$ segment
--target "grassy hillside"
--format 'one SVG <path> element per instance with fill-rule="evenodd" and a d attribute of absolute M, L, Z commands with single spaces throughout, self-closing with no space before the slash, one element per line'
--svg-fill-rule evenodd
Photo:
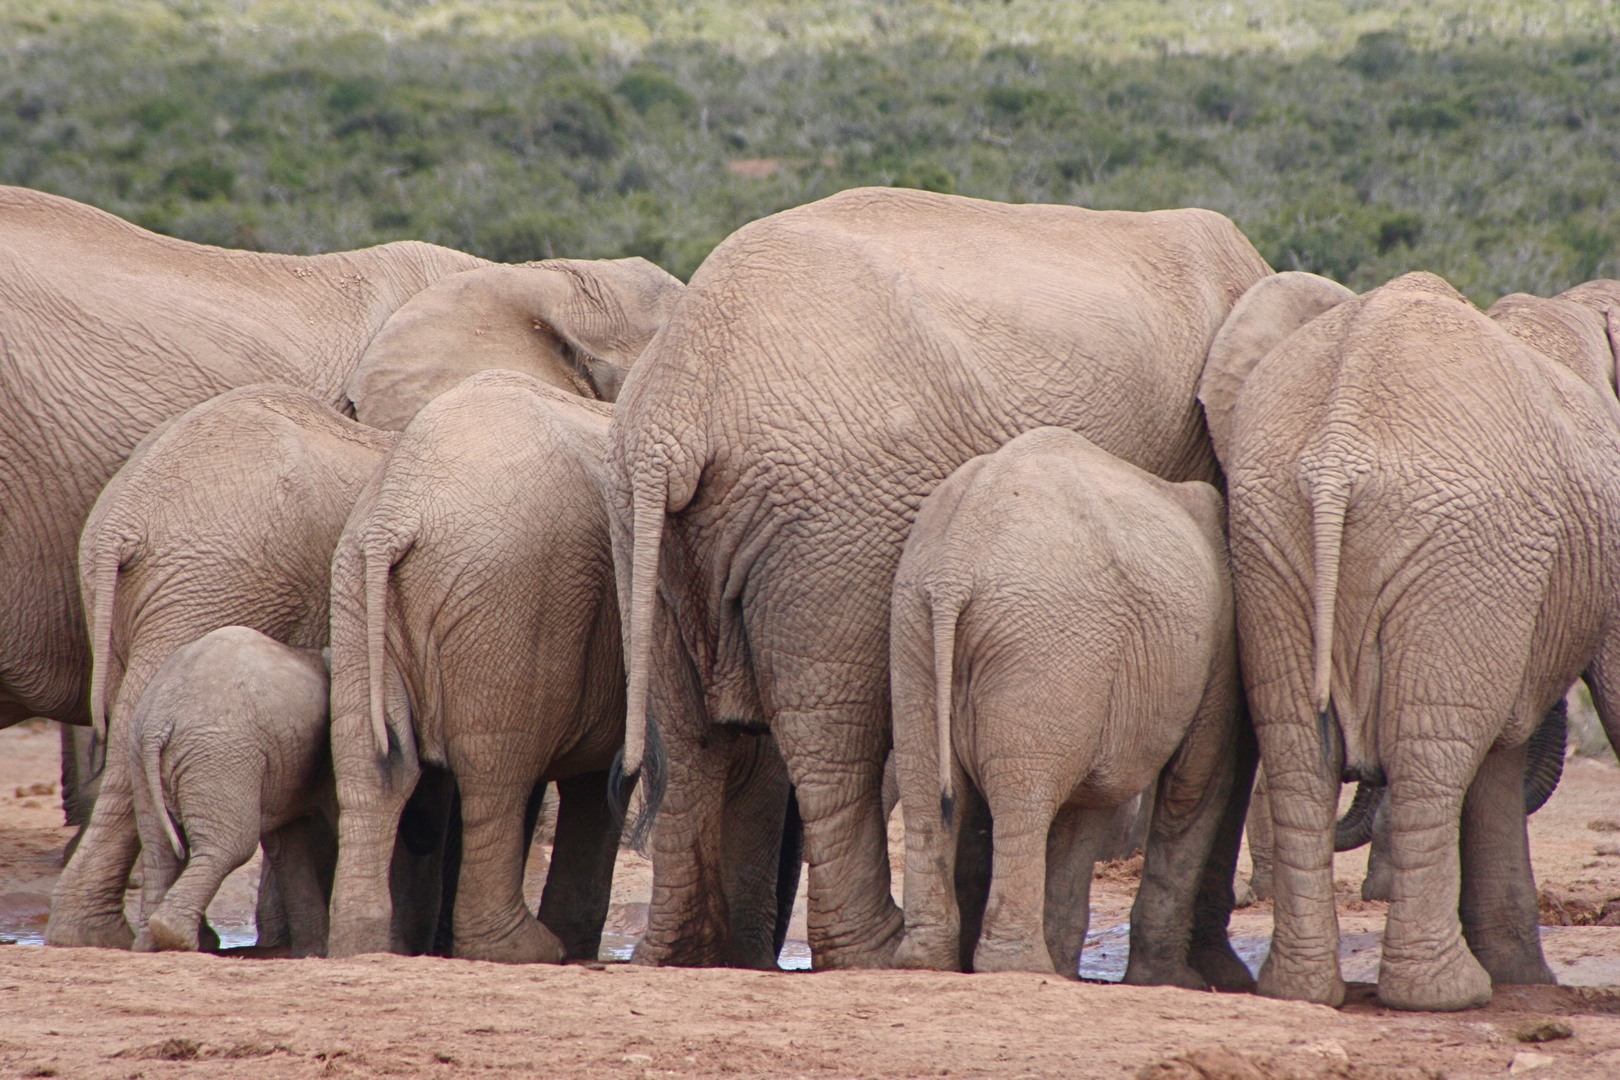
<path fill-rule="evenodd" d="M 190 240 L 306 253 L 416 236 L 502 259 L 642 254 L 686 277 L 723 235 L 752 218 L 857 184 L 903 184 L 997 199 L 1136 209 L 1199 204 L 1230 214 L 1277 267 L 1318 270 L 1362 289 L 1412 267 L 1439 271 L 1483 304 L 1510 290 L 1548 293 L 1594 276 L 1620 276 L 1620 41 L 1620 16 L 1603 3 L 1115 2 L 818 3 L 488 2 L 118 3 L 0 3 L 0 131 L 0 181 L 63 193 Z"/>

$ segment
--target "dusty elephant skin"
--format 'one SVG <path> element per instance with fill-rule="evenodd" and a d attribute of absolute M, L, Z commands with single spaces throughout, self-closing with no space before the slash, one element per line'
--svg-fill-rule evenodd
<path fill-rule="evenodd" d="M 888 594 L 905 536 L 921 500 L 959 464 L 1037 426 L 1069 426 L 1130 463 L 1171 480 L 1213 479 L 1217 471 L 1194 394 L 1209 343 L 1237 298 L 1269 269 L 1228 219 L 1202 210 L 1111 214 L 1061 206 L 1009 206 L 901 189 L 857 189 L 742 228 L 712 253 L 627 380 L 612 427 L 614 548 L 629 646 L 626 769 L 642 764 L 649 698 L 662 699 L 657 720 L 674 778 L 677 756 L 704 741 L 670 734 L 718 723 L 772 731 L 799 796 L 809 874 L 808 932 L 816 968 L 888 965 L 898 941 L 902 917 L 890 898 L 879 790 L 888 735 Z M 641 958 L 658 963 L 716 888 L 713 862 L 697 854 L 719 827 L 711 800 L 672 785 L 655 837 L 656 890 Z"/>
<path fill-rule="evenodd" d="M 328 737 L 328 675 L 319 651 L 289 647 L 249 628 L 228 625 L 180 648 L 154 673 L 130 721 L 129 770 L 138 778 L 133 796 L 142 845 L 144 930 L 138 949 L 197 951 L 203 912 L 227 875 L 250 859 L 263 838 L 266 863 L 274 867 L 289 928 L 291 956 L 324 955 L 327 932 L 327 901 L 335 852 L 332 841 L 336 815 Z"/>
<path fill-rule="evenodd" d="M 1618 285 L 1594 282 L 1553 300 L 1508 297 L 1486 316 L 1432 274 L 1410 274 L 1361 297 L 1348 296 L 1247 363 L 1240 393 L 1209 415 L 1227 469 L 1240 641 L 1275 822 L 1276 935 L 1258 982 L 1262 993 L 1334 1004 L 1343 1000 L 1331 876 L 1334 807 L 1341 778 L 1386 779 L 1393 880 L 1377 991 L 1385 1004 L 1401 1008 L 1461 1009 L 1489 1001 L 1492 983 L 1552 981 L 1540 950 L 1525 822 L 1525 739 L 1583 672 L 1612 739 L 1618 736 L 1614 597 L 1620 573 L 1614 526 L 1620 510 L 1620 411 L 1612 389 Z M 1255 290 L 1320 287 L 1278 277 Z"/>
<path fill-rule="evenodd" d="M 438 279 L 487 264 L 471 256 L 419 242 L 403 242 L 355 252 L 305 257 L 226 251 L 153 234 L 89 206 L 27 189 L 0 187 L 0 333 L 8 361 L 0 371 L 0 574 L 9 597 L 0 611 L 0 725 L 38 715 L 76 723 L 87 722 L 91 662 L 75 573 L 79 532 L 99 491 L 143 436 L 162 422 L 226 390 L 264 381 L 298 386 L 332 407 L 343 404 L 346 380 L 374 334 L 405 300 Z"/>
<path fill-rule="evenodd" d="M 98 497 L 85 528 L 80 549 L 80 587 L 92 626 L 93 672 L 91 696 L 95 721 L 108 735 L 107 765 L 89 827 L 55 888 L 46 939 L 52 944 L 129 946 L 132 935 L 124 916 L 124 884 L 138 847 L 127 765 L 129 722 L 149 679 L 176 649 L 223 625 L 246 626 L 293 646 L 319 649 L 327 644 L 330 556 L 358 494 L 397 436 L 350 421 L 303 390 L 262 384 L 232 391 L 192 408 L 145 439 Z"/>
<path fill-rule="evenodd" d="M 468 379 L 417 413 L 353 510 L 332 561 L 333 754 L 339 804 L 340 854 L 332 901 L 330 954 L 341 956 L 396 948 L 388 874 L 400 813 L 426 763 L 447 769 L 459 789 L 463 826 L 459 884 L 454 909 L 454 956 L 511 962 L 560 961 L 566 956 L 596 958 L 621 823 L 607 801 L 607 771 L 622 742 L 623 665 L 600 463 L 611 407 L 565 394 L 517 372 L 490 371 Z M 558 781 L 560 800 L 554 855 L 537 921 L 524 904 L 522 880 L 537 785 Z"/>
<path fill-rule="evenodd" d="M 1225 939 L 1225 922 L 1194 931 L 1195 899 L 1209 863 L 1212 878 L 1232 881 L 1242 811 L 1225 812 L 1236 787 L 1246 794 L 1253 756 L 1236 784 L 1241 708 L 1223 501 L 1213 486 L 1197 481 L 1173 485 L 1116 459 L 1071 430 L 1043 427 L 961 466 L 923 502 L 895 575 L 890 643 L 895 750 L 907 824 L 906 933 L 895 958 L 900 966 L 950 970 L 958 963 L 960 923 L 955 894 L 960 799 L 984 799 L 993 825 L 993 872 L 972 970 L 1055 972 L 1074 979 L 1086 933 L 1093 866 L 1113 813 L 1159 778 L 1140 888 L 1133 907 L 1127 982 L 1249 989 L 1253 979 Z"/>

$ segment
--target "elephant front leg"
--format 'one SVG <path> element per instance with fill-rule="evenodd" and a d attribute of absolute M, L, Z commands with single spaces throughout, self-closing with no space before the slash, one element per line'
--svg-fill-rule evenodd
<path fill-rule="evenodd" d="M 653 875 L 648 930 L 634 950 L 632 961 L 640 965 L 713 966 L 723 963 L 729 930 L 724 867 L 723 820 L 726 778 L 732 749 L 730 740 L 686 730 L 683 723 L 671 723 L 660 729 L 664 792 L 655 809 L 651 836 Z M 643 783 L 650 779 L 650 770 L 643 768 Z"/>
<path fill-rule="evenodd" d="M 1337 1007 L 1343 1003 L 1346 991 L 1338 964 L 1339 935 L 1333 886 L 1332 837 L 1339 786 L 1337 760 L 1325 762 L 1315 716 L 1306 716 L 1298 721 L 1263 724 L 1257 729 L 1266 776 L 1274 839 L 1274 929 L 1271 949 L 1256 980 L 1256 992 L 1266 996 L 1307 1001 Z M 1298 702 L 1308 715 L 1308 702 Z"/>
<path fill-rule="evenodd" d="M 125 887 L 140 848 L 132 796 L 126 722 L 111 725 L 111 736 L 97 800 L 88 827 L 53 890 L 50 914 L 44 937 L 47 945 L 128 949 L 135 937 L 125 917 Z"/>
<path fill-rule="evenodd" d="M 726 966 L 776 971 L 781 947 L 778 930 L 785 936 L 786 926 L 781 919 L 778 877 L 790 873 L 796 886 L 800 847 L 785 836 L 784 827 L 791 790 L 785 767 L 770 735 L 737 733 L 732 740 L 732 762 L 727 781 L 722 826 L 722 842 L 728 923 L 724 960 Z M 784 845 L 794 848 L 784 863 Z M 789 919 L 793 899 L 787 898 Z"/>
<path fill-rule="evenodd" d="M 609 906 L 613 873 L 623 821 L 622 814 L 614 812 L 607 795 L 609 777 L 605 770 L 583 774 L 558 782 L 559 805 L 552 854 L 538 915 L 540 923 L 559 938 L 566 960 L 597 960 L 603 927 Z"/>
<path fill-rule="evenodd" d="M 1274 849 L 1273 828 L 1267 782 L 1262 770 L 1255 781 L 1246 819 L 1246 831 L 1252 868 L 1249 883 L 1253 898 L 1257 901 L 1272 899 L 1274 895 L 1273 876 L 1273 853 Z"/>
<path fill-rule="evenodd" d="M 891 967 L 903 930 L 902 914 L 892 898 L 886 824 L 881 813 L 881 787 L 885 745 L 884 718 L 879 709 L 847 706 L 808 712 L 779 711 L 772 727 L 793 781 L 803 818 L 808 879 L 807 922 L 814 970 Z"/>
<path fill-rule="evenodd" d="M 1078 980 L 1080 956 L 1089 924 L 1089 896 L 1095 863 L 1105 845 L 1118 839 L 1109 831 L 1116 823 L 1117 811 L 1099 810 L 1088 811 L 1068 808 L 1058 811 L 1049 830 L 1047 841 L 1044 925 L 1045 942 L 1056 974 Z"/>
<path fill-rule="evenodd" d="M 1192 936 L 1188 952 L 1188 962 L 1214 989 L 1226 992 L 1252 992 L 1255 987 L 1254 975 L 1232 947 L 1229 935 L 1229 920 L 1235 904 L 1234 881 L 1245 821 L 1250 819 L 1249 794 L 1258 759 L 1258 748 L 1251 725 L 1243 718 L 1236 736 L 1232 780 L 1195 902 Z"/>
<path fill-rule="evenodd" d="M 1481 765 L 1463 801 L 1460 844 L 1460 913 L 1464 935 L 1471 951 L 1496 984 L 1557 984 L 1543 956 L 1539 930 L 1539 905 L 1530 859 L 1523 782 L 1528 747 L 1523 744 L 1515 748 L 1491 751 Z"/>
<path fill-rule="evenodd" d="M 1234 901 L 1233 886 L 1237 854 L 1255 767 L 1256 747 L 1252 731 L 1243 717 L 1234 668 L 1221 670 L 1207 688 L 1204 702 L 1177 750 L 1159 777 L 1140 885 L 1132 911 L 1126 983 L 1249 990 L 1253 985 L 1248 970 L 1231 948 L 1226 929 Z"/>
<path fill-rule="evenodd" d="M 290 957 L 325 956 L 329 930 L 328 897 L 321 883 L 322 844 L 313 821 L 306 816 L 285 825 L 263 838 L 264 866 L 261 877 L 272 874 L 281 896 L 287 927 L 287 942 Z"/>

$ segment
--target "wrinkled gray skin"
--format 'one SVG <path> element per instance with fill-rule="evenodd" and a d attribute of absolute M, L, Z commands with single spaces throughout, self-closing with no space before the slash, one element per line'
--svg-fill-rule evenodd
<path fill-rule="evenodd" d="M 983 797 L 993 824 L 992 879 L 971 970 L 1055 972 L 1075 979 L 1088 921 L 1092 867 L 1116 811 L 1160 778 L 1140 887 L 1132 912 L 1127 983 L 1250 989 L 1253 981 L 1218 927 L 1200 955 L 1192 956 L 1195 902 L 1234 786 L 1242 708 L 1221 495 L 1206 482 L 1169 483 L 1119 460 L 1068 429 L 1041 427 L 961 466 L 923 501 L 895 575 L 890 643 L 896 760 L 906 819 L 905 930 L 896 965 L 953 971 L 959 962 L 960 918 L 955 900 L 956 798 Z M 1230 883 L 1237 849 L 1232 829 L 1211 872 Z"/>
<path fill-rule="evenodd" d="M 38 715 L 80 724 L 89 722 L 90 648 L 76 575 L 78 538 L 95 498 L 142 437 L 162 422 L 231 388 L 269 381 L 300 387 L 331 407 L 343 404 L 348 380 L 373 335 L 405 300 L 448 275 L 488 264 L 468 254 L 407 241 L 355 252 L 304 257 L 221 250 L 156 235 L 89 206 L 24 188 L 0 187 L 0 455 L 0 573 L 8 598 L 0 608 L 0 726 Z M 119 944 L 92 936 L 72 944 Z"/>
<path fill-rule="evenodd" d="M 45 939 L 51 944 L 129 946 L 132 935 L 124 917 L 124 883 L 139 849 L 127 765 L 130 719 L 152 675 L 178 648 L 223 625 L 245 626 L 295 647 L 318 649 L 327 644 L 330 556 L 357 496 L 397 436 L 353 422 L 302 390 L 263 384 L 235 390 L 203 403 L 163 426 L 143 442 L 98 498 L 83 533 L 79 577 L 93 632 L 92 715 L 109 736 L 107 764 L 89 827 L 55 887 Z"/>
<path fill-rule="evenodd" d="M 333 752 L 340 807 L 340 855 L 332 902 L 331 956 L 400 949 L 392 918 L 389 869 L 400 813 L 426 763 L 447 768 L 458 784 L 463 825 L 460 874 L 454 909 L 454 956 L 513 963 L 597 957 L 621 823 L 606 799 L 606 773 L 622 741 L 623 669 L 602 483 L 601 454 L 611 410 L 508 371 L 480 373 L 435 399 L 416 416 L 353 510 L 332 562 Z M 521 882 L 529 842 L 524 813 L 538 785 L 558 781 L 560 800 L 554 855 L 538 919 L 525 906 Z"/>
<path fill-rule="evenodd" d="M 856 189 L 755 222 L 738 231 L 711 254 L 628 378 L 612 426 L 614 548 L 627 633 L 628 699 L 626 770 L 642 765 L 651 700 L 672 775 L 655 834 L 652 922 L 636 956 L 646 962 L 712 963 L 717 952 L 674 944 L 723 938 L 705 898 L 718 892 L 717 868 L 701 854 L 721 828 L 720 801 L 692 786 L 718 774 L 677 757 L 704 753 L 712 725 L 773 732 L 804 813 L 812 957 L 816 969 L 889 965 L 902 928 L 892 899 L 879 792 L 888 739 L 889 586 L 920 501 L 959 464 L 1037 426 L 1069 426 L 1128 462 L 1171 480 L 1214 479 L 1218 473 L 1194 395 L 1209 344 L 1236 299 L 1270 270 L 1228 219 L 1203 210 L 1112 214 L 1062 206 L 1009 206 L 903 189 Z"/>
<path fill-rule="evenodd" d="M 1620 594 L 1620 411 L 1612 388 L 1620 283 L 1590 283 L 1550 301 L 1518 296 L 1483 315 L 1432 274 L 1409 274 L 1360 297 L 1347 297 L 1294 332 L 1278 324 L 1227 405 L 1205 406 L 1227 471 L 1233 564 L 1244 669 L 1264 760 L 1275 827 L 1276 932 L 1257 986 L 1262 994 L 1336 1004 L 1343 1000 L 1332 884 L 1333 817 L 1341 778 L 1386 778 L 1393 878 L 1378 987 L 1386 1006 L 1454 1010 L 1489 1002 L 1492 982 L 1551 982 L 1540 948 L 1523 804 L 1527 737 L 1576 677 L 1585 676 L 1612 741 L 1620 734 L 1620 613 L 1613 598 Z M 1257 292 L 1321 287 L 1285 278 L 1257 285 Z"/>
<path fill-rule="evenodd" d="M 135 811 L 142 843 L 142 920 L 137 949 L 197 951 L 203 913 L 227 875 L 250 859 L 263 838 L 266 865 L 274 868 L 289 926 L 291 956 L 324 955 L 327 932 L 327 896 L 335 853 L 329 841 L 336 817 L 328 738 L 328 676 L 320 651 L 290 647 L 246 627 L 227 625 L 179 648 L 154 674 L 130 720 L 128 768 L 135 777 Z"/>

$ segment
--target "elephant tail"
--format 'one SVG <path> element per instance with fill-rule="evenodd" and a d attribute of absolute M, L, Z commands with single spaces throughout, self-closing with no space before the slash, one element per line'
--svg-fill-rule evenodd
<path fill-rule="evenodd" d="M 667 475 L 664 470 L 651 470 L 644 466 L 637 469 L 633 490 L 633 539 L 629 603 L 625 742 L 621 766 L 623 777 L 632 777 L 639 773 L 646 752 L 650 674 L 662 538 L 667 500 Z"/>
<path fill-rule="evenodd" d="M 953 820 L 955 796 L 952 775 L 952 714 L 956 628 L 966 597 L 959 595 L 931 591 L 929 595 L 932 620 L 936 732 L 938 759 L 941 819 L 948 827 Z"/>
<path fill-rule="evenodd" d="M 171 847 L 178 859 L 186 860 L 186 847 L 176 828 L 163 787 L 161 772 L 161 754 L 167 742 L 169 730 L 166 726 L 160 736 L 158 732 L 143 731 L 141 735 L 140 758 L 142 773 L 155 813 L 159 816 Z"/>
<path fill-rule="evenodd" d="M 1314 479 L 1312 495 L 1314 583 L 1312 703 L 1316 712 L 1324 762 L 1332 757 L 1331 681 L 1336 604 L 1345 524 L 1351 491 L 1350 477 L 1341 471 Z"/>
<path fill-rule="evenodd" d="M 371 729 L 375 750 L 379 758 L 386 758 L 389 751 L 389 738 L 385 695 L 386 673 L 387 593 L 392 566 L 403 545 L 394 537 L 375 534 L 366 536 L 363 543 L 367 664 Z"/>
<path fill-rule="evenodd" d="M 91 629 L 92 665 L 90 696 L 91 722 L 97 739 L 105 746 L 108 734 L 107 686 L 112 659 L 112 643 L 115 597 L 120 570 L 133 545 L 131 537 L 102 536 L 95 550 L 90 578 L 95 612 Z"/>

